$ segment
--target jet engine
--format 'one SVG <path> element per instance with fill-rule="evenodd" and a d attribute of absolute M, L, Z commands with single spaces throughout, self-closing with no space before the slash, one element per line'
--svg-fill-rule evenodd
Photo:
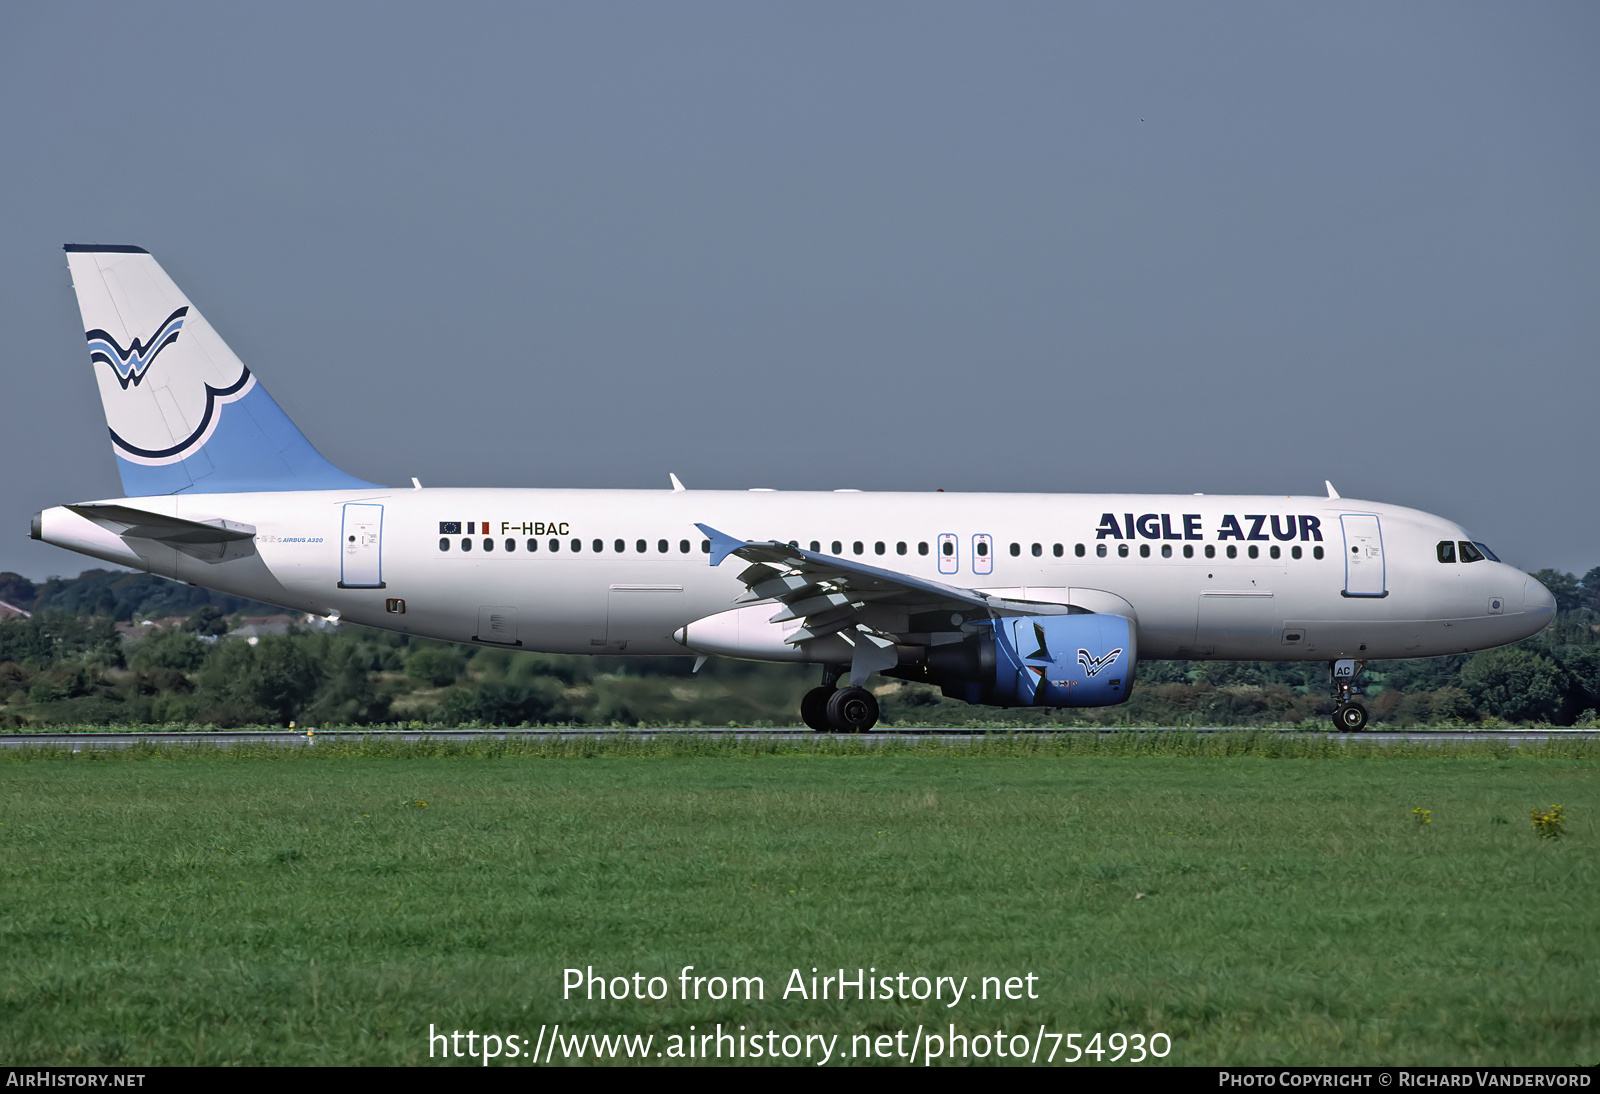
<path fill-rule="evenodd" d="M 1135 625 L 1127 617 L 1110 614 L 1074 614 L 1010 617 L 989 620 L 963 641 L 929 648 L 925 676 L 942 687 L 945 696 L 971 703 L 998 706 L 1078 707 L 1110 706 L 1126 701 L 1132 689 L 1136 664 Z"/>

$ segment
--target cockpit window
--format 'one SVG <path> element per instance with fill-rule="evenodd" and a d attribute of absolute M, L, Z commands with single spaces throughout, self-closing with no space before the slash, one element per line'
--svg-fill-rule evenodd
<path fill-rule="evenodd" d="M 1442 541 L 1437 544 L 1436 550 L 1439 563 L 1454 563 L 1456 560 L 1455 549 L 1455 543 L 1452 541 Z"/>
<path fill-rule="evenodd" d="M 1474 541 L 1474 546 L 1481 552 L 1483 556 L 1489 560 L 1499 562 L 1498 557 L 1483 543 Z"/>
<path fill-rule="evenodd" d="M 1484 560 L 1484 555 L 1471 543 L 1463 541 L 1459 543 L 1461 562 L 1468 563 Z"/>

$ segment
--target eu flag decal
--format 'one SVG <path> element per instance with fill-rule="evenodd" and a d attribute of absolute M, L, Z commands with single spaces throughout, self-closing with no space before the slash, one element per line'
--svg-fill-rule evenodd
<path fill-rule="evenodd" d="M 461 522 L 457 521 L 441 521 L 439 525 L 439 535 L 457 535 L 461 534 Z"/>

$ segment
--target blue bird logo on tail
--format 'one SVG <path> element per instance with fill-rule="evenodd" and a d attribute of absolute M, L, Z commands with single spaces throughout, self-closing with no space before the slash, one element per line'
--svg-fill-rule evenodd
<path fill-rule="evenodd" d="M 147 342 L 142 344 L 138 338 L 133 339 L 131 347 L 124 349 L 108 331 L 99 328 L 85 332 L 90 349 L 91 361 L 105 364 L 111 367 L 124 391 L 131 383 L 137 387 L 161 350 L 177 341 L 188 310 L 187 305 L 175 310 L 160 326 Z"/>

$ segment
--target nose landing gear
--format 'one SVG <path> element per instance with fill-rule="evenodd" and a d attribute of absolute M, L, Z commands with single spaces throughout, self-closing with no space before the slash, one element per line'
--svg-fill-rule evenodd
<path fill-rule="evenodd" d="M 1332 699 L 1335 705 L 1332 718 L 1335 728 L 1345 732 L 1360 732 L 1367 726 L 1368 713 L 1360 703 L 1353 701 L 1352 696 L 1361 693 L 1355 682 L 1365 667 L 1365 662 L 1346 659 L 1332 662 L 1330 668 L 1332 683 Z"/>

